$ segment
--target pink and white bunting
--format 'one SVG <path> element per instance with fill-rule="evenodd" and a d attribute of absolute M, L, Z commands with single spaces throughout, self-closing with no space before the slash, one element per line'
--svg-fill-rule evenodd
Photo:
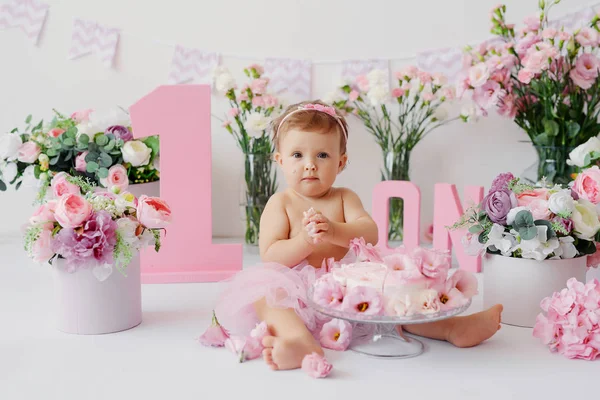
<path fill-rule="evenodd" d="M 574 31 L 588 25 L 593 18 L 596 13 L 592 7 L 587 7 L 580 10 L 566 15 L 555 20 L 549 22 L 548 26 L 558 29 L 564 27 L 565 31 L 572 33 Z"/>
<path fill-rule="evenodd" d="M 88 54 L 95 53 L 105 67 L 111 68 L 113 64 L 119 38 L 119 30 L 106 27 L 95 22 L 75 18 L 72 31 L 71 46 L 68 55 L 68 59 L 74 59 Z"/>
<path fill-rule="evenodd" d="M 197 83 L 210 84 L 212 79 L 212 70 L 219 65 L 219 54 L 214 52 L 207 52 L 197 49 L 187 48 L 180 46 L 176 46 L 173 55 L 168 80 L 170 84 L 176 84 L 185 83 L 191 81 L 196 81 Z"/>
<path fill-rule="evenodd" d="M 418 53 L 416 59 L 417 67 L 422 70 L 432 73 L 438 72 L 446 75 L 449 81 L 453 81 L 460 74 L 463 69 L 464 54 L 462 49 L 458 48 L 445 48 L 426 51 Z"/>
<path fill-rule="evenodd" d="M 269 87 L 276 93 L 286 92 L 307 98 L 311 97 L 312 75 L 312 62 L 309 60 L 302 60 L 278 58 L 267 58 L 264 65 L 265 73 L 265 77 L 270 79 Z"/>
<path fill-rule="evenodd" d="M 389 61 L 382 59 L 372 59 L 370 60 L 344 60 L 342 63 L 342 69 L 341 76 L 345 81 L 349 81 L 354 82 L 358 76 L 364 75 L 368 74 L 371 70 L 377 69 L 386 71 L 387 75 L 385 76 L 389 76 Z"/>
<path fill-rule="evenodd" d="M 20 28 L 34 44 L 37 44 L 45 21 L 47 16 L 49 5 L 38 0 L 12 0 L 7 3 L 0 5 L 0 29 L 16 28 Z"/>

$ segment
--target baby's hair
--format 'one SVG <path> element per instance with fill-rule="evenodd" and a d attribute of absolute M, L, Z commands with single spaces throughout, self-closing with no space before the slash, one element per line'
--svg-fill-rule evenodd
<path fill-rule="evenodd" d="M 321 133 L 339 133 L 341 154 L 345 154 L 347 149 L 347 140 L 348 126 L 346 120 L 334 108 L 318 100 L 313 101 L 307 101 L 291 105 L 282 114 L 272 121 L 271 125 L 274 145 L 276 149 L 279 149 L 279 141 L 286 131 L 295 128 L 306 131 L 311 131 Z M 301 109 L 303 107 L 308 105 L 317 105 L 325 107 L 331 112 L 336 113 L 334 117 L 327 112 L 323 112 L 313 108 Z"/>

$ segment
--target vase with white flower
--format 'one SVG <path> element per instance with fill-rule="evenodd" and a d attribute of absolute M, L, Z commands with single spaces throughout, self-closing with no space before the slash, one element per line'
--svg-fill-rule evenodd
<path fill-rule="evenodd" d="M 487 116 L 489 111 L 494 109 L 501 115 L 514 120 L 517 125 L 526 132 L 538 155 L 537 176 L 531 180 L 539 183 L 544 176 L 547 182 L 565 184 L 570 181 L 573 170 L 566 162 L 569 153 L 575 147 L 600 133 L 599 111 L 600 95 L 599 75 L 600 61 L 598 57 L 599 41 L 599 16 L 595 16 L 580 29 L 570 32 L 548 19 L 549 11 L 561 0 L 539 0 L 539 14 L 525 19 L 525 27 L 516 33 L 514 24 L 507 24 L 505 18 L 506 6 L 498 5 L 491 11 L 492 33 L 498 37 L 475 48 L 467 47 L 467 65 L 471 65 L 459 83 L 458 97 L 468 93 L 473 102 L 465 107 L 462 116 L 465 121 L 475 120 L 480 116 Z"/>
<path fill-rule="evenodd" d="M 126 174 L 121 184 L 110 192 L 90 184 L 90 180 L 60 172 L 52 179 L 50 200 L 40 205 L 30 218 L 24 239 L 24 247 L 27 253 L 36 263 L 52 265 L 55 286 L 56 316 L 58 330 L 78 334 L 97 334 L 115 332 L 131 328 L 142 322 L 139 250 L 152 245 L 158 252 L 161 245 L 161 233 L 171 221 L 171 211 L 168 205 L 159 198 L 142 195 L 138 198 L 127 191 L 128 180 Z"/>
<path fill-rule="evenodd" d="M 448 118 L 448 113 L 443 104 L 455 97 L 454 87 L 447 84 L 447 78 L 441 73 L 432 74 L 419 70 L 413 66 L 409 66 L 395 73 L 395 81 L 397 86 L 390 91 L 389 80 L 387 72 L 375 69 L 365 76 L 360 76 L 353 82 L 345 83 L 334 92 L 328 102 L 342 112 L 351 113 L 358 117 L 375 140 L 382 152 L 381 180 L 410 180 L 410 159 L 412 152 L 419 142 L 434 130 L 458 118 Z M 403 199 L 390 199 L 389 214 L 388 241 L 403 240 Z"/>
<path fill-rule="evenodd" d="M 275 116 L 283 109 L 277 97 L 268 92 L 269 79 L 263 76 L 264 71 L 261 65 L 252 65 L 244 69 L 245 74 L 251 81 L 238 90 L 233 77 L 226 68 L 218 68 L 215 72 L 215 86 L 217 90 L 225 95 L 229 102 L 230 108 L 222 126 L 233 136 L 243 153 L 244 159 L 242 195 L 241 201 L 245 217 L 245 243 L 252 245 L 258 245 L 260 226 L 260 218 L 268 200 L 277 190 L 277 181 L 272 156 L 274 149 L 272 141 L 267 131 L 271 120 Z"/>
<path fill-rule="evenodd" d="M 585 280 L 589 255 L 596 254 L 596 243 L 599 239 L 600 224 L 595 204 L 586 198 L 585 190 L 578 191 L 577 186 L 570 188 L 556 184 L 536 187 L 524 183 L 510 173 L 503 173 L 496 177 L 482 203 L 470 208 L 452 228 L 466 230 L 462 241 L 468 252 L 475 256 L 484 255 L 484 305 L 504 304 L 503 322 L 519 326 L 532 327 L 539 312 L 539 303 L 546 296 L 561 289 L 569 278 L 574 277 L 581 281 Z"/>

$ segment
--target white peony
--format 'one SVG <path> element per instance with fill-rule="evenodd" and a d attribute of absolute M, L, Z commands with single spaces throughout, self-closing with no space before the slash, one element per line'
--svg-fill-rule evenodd
<path fill-rule="evenodd" d="M 389 82 L 388 73 L 384 70 L 377 69 L 373 69 L 367 74 L 367 78 L 370 87 L 379 86 L 387 86 Z"/>
<path fill-rule="evenodd" d="M 571 236 L 559 237 L 559 247 L 554 252 L 554 257 L 551 259 L 570 259 L 576 257 L 578 254 L 578 252 L 574 244 L 573 245 L 575 239 Z"/>
<path fill-rule="evenodd" d="M 523 258 L 534 259 L 540 261 L 544 260 L 551 254 L 557 250 L 560 246 L 559 240 L 556 237 L 546 241 L 548 227 L 544 225 L 536 226 L 538 231 L 537 235 L 533 239 L 527 240 L 521 240 L 521 241 L 518 247 L 521 249 Z"/>
<path fill-rule="evenodd" d="M 385 86 L 380 85 L 378 86 L 372 86 L 366 95 L 369 99 L 372 106 L 376 107 L 385 104 L 388 99 L 390 94 L 388 88 Z"/>
<path fill-rule="evenodd" d="M 548 207 L 551 212 L 564 218 L 568 218 L 574 210 L 575 206 L 575 202 L 571 195 L 571 189 L 564 189 L 552 194 L 549 198 L 548 203 Z"/>
<path fill-rule="evenodd" d="M 149 163 L 152 150 L 142 142 L 137 140 L 131 140 L 133 141 L 126 142 L 121 149 L 124 161 L 129 163 L 135 167 L 147 165 Z"/>
<path fill-rule="evenodd" d="M 260 113 L 254 112 L 249 114 L 245 123 L 244 122 L 244 127 L 252 137 L 259 137 L 263 135 L 263 131 L 267 129 L 269 122 L 269 118 Z"/>
<path fill-rule="evenodd" d="M 482 86 L 488 81 L 490 75 L 487 65 L 483 62 L 480 63 L 473 66 L 468 70 L 468 74 L 470 85 L 475 88 Z"/>
<path fill-rule="evenodd" d="M 11 133 L 7 133 L 0 136 L 0 160 L 7 160 L 11 161 L 16 159 L 18 155 L 18 151 L 20 147 L 23 143 L 20 135 Z"/>
<path fill-rule="evenodd" d="M 587 142 L 580 145 L 574 149 L 569 153 L 569 160 L 566 161 L 568 165 L 575 166 L 582 168 L 586 166 L 585 158 L 589 154 L 593 152 L 600 152 L 600 140 L 596 137 L 591 137 Z"/>
<path fill-rule="evenodd" d="M 17 165 L 16 163 L 10 162 L 0 167 L 0 176 L 4 182 L 8 184 L 9 183 L 13 181 L 16 177 L 18 172 Z"/>
<path fill-rule="evenodd" d="M 517 214 L 521 211 L 526 210 L 526 211 L 530 211 L 529 207 L 525 206 L 521 206 L 511 209 L 507 215 L 506 221 L 507 225 L 511 225 L 513 224 Z"/>
<path fill-rule="evenodd" d="M 214 72 L 214 84 L 217 91 L 223 94 L 227 93 L 231 89 L 236 87 L 235 79 L 228 69 L 224 67 L 217 67 Z"/>
<path fill-rule="evenodd" d="M 584 199 L 575 200 L 575 208 L 571 217 L 573 223 L 575 234 L 578 238 L 586 240 L 592 240 L 600 228 L 600 223 L 598 219 L 598 214 L 594 204 Z"/>

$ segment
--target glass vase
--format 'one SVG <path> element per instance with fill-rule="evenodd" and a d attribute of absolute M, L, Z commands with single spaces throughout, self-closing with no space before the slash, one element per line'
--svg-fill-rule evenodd
<path fill-rule="evenodd" d="M 245 243 L 251 245 L 258 245 L 260 228 L 260 218 L 268 200 L 277 191 L 277 186 L 276 177 L 271 154 L 255 153 L 246 153 L 244 156 L 244 175 L 242 191 L 242 204 L 245 226 Z"/>
<path fill-rule="evenodd" d="M 567 185 L 572 179 L 572 175 L 575 171 L 574 167 L 567 164 L 566 162 L 569 158 L 569 154 L 573 149 L 573 147 L 565 146 L 534 146 L 535 149 L 538 156 L 537 173 L 537 183 L 539 184 L 544 176 L 547 184 L 556 184 Z"/>
<path fill-rule="evenodd" d="M 401 149 L 398 151 L 383 151 L 383 166 L 381 170 L 381 177 L 382 181 L 391 180 L 396 180 L 409 181 L 410 150 L 406 149 Z M 389 198 L 389 214 L 388 241 L 401 241 L 403 238 L 403 200 L 399 198 Z"/>

